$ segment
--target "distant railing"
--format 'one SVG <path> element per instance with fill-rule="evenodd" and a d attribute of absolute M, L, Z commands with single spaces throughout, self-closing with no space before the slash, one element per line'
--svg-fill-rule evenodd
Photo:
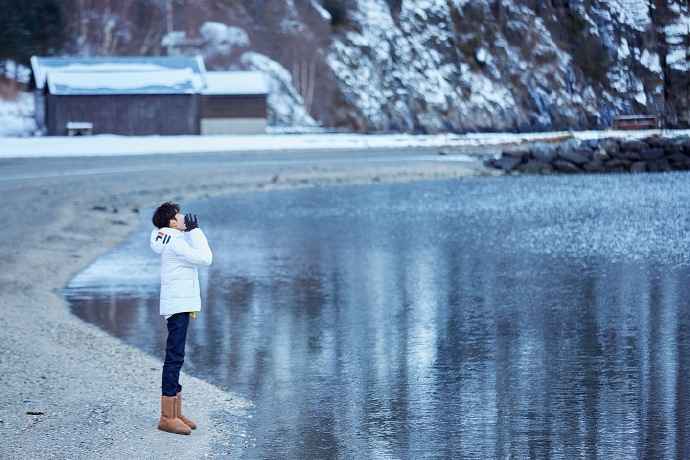
<path fill-rule="evenodd" d="M 649 115 L 627 115 L 623 116 L 614 117 L 613 124 L 613 128 L 623 130 L 652 129 L 661 129 L 661 124 L 660 120 L 657 116 Z"/>

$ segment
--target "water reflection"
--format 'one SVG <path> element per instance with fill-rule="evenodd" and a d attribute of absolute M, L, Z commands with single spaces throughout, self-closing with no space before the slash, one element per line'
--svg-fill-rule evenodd
<path fill-rule="evenodd" d="M 689 458 L 690 442 L 687 435 L 688 269 L 676 256 L 687 248 L 683 240 L 632 239 L 628 230 L 646 219 L 666 228 L 665 235 L 684 235 L 685 216 L 666 212 L 679 192 L 689 189 L 683 176 L 620 177 L 485 179 L 406 185 L 356 186 L 241 195 L 195 203 L 214 251 L 214 264 L 202 274 L 203 312 L 190 328 L 185 369 L 256 401 L 252 422 L 254 447 L 244 452 L 248 457 L 543 458 Z M 147 246 L 148 229 L 144 226 L 134 238 L 101 259 L 74 279 L 66 293 L 77 315 L 162 358 L 166 331 L 157 307 L 157 259 Z M 628 201 L 605 201 L 613 182 Z M 558 228 L 558 239 L 535 239 Z M 627 236 L 622 243 L 609 235 L 616 230 Z M 578 241 L 576 253 L 568 241 Z"/>

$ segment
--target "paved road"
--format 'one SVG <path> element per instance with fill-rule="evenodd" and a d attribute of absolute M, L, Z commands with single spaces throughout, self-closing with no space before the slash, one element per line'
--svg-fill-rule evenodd
<path fill-rule="evenodd" d="M 368 164 L 398 166 L 420 162 L 445 163 L 451 165 L 463 163 L 467 166 L 476 166 L 481 155 L 454 154 L 448 155 L 438 155 L 438 149 L 415 149 L 390 150 L 392 149 L 341 151 L 310 151 L 223 153 L 156 155 L 145 155 L 106 157 L 37 158 L 31 159 L 0 159 L 0 183 L 75 176 L 108 175 L 149 173 L 156 171 L 178 171 L 183 172 L 198 169 L 206 170 L 210 167 L 231 171 L 235 174 L 239 172 L 255 173 L 294 167 L 315 167 L 358 168 Z"/>

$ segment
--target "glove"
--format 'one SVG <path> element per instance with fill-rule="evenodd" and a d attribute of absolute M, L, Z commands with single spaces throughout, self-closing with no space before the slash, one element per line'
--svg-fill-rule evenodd
<path fill-rule="evenodd" d="M 185 231 L 190 231 L 196 228 L 198 228 L 198 219 L 196 215 L 192 215 L 191 213 L 185 215 L 185 227 L 186 227 Z"/>

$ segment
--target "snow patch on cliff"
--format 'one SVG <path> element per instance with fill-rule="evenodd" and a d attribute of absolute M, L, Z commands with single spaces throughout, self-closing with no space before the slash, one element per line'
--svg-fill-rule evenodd
<path fill-rule="evenodd" d="M 648 0 L 609 0 L 607 3 L 612 13 L 618 17 L 619 22 L 625 24 L 638 31 L 645 31 L 651 24 L 650 8 Z"/>
<path fill-rule="evenodd" d="M 640 63 L 649 70 L 654 73 L 660 74 L 662 72 L 659 55 L 655 52 L 651 52 L 645 48 L 642 53 L 640 59 Z"/>
<path fill-rule="evenodd" d="M 244 52 L 240 60 L 244 68 L 263 72 L 267 77 L 269 93 L 268 97 L 269 117 L 268 124 L 274 126 L 315 126 L 317 122 L 305 111 L 304 102 L 300 94 L 295 90 L 290 73 L 278 63 L 264 55 L 254 52 Z"/>
<path fill-rule="evenodd" d="M 666 26 L 664 30 L 668 51 L 666 58 L 666 63 L 671 69 L 684 72 L 690 71 L 690 14 L 688 5 L 675 5 L 675 11 L 678 15 L 675 22 Z"/>
<path fill-rule="evenodd" d="M 230 54 L 233 49 L 245 47 L 249 46 L 250 42 L 248 35 L 244 30 L 238 27 L 230 26 L 217 22 L 205 22 L 199 29 L 201 35 L 206 41 L 206 55 Z"/>

